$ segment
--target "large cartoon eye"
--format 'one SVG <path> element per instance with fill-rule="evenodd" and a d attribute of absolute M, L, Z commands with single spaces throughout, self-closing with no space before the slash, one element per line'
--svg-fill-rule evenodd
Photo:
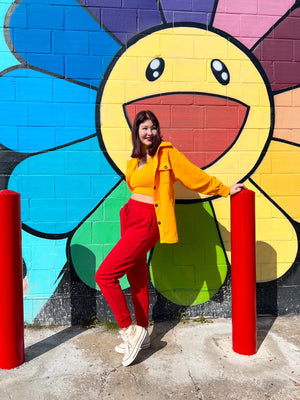
<path fill-rule="evenodd" d="M 215 77 L 222 85 L 226 85 L 229 83 L 230 79 L 230 75 L 228 70 L 225 64 L 221 61 L 217 59 L 215 59 L 211 61 L 211 69 Z"/>
<path fill-rule="evenodd" d="M 164 70 L 165 64 L 164 60 L 161 58 L 154 58 L 149 64 L 146 71 L 146 78 L 150 81 L 154 81 L 158 79 L 160 77 Z"/>

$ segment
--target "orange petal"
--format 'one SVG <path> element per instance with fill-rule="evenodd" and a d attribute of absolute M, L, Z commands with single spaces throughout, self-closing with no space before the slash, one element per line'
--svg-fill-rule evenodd
<path fill-rule="evenodd" d="M 274 96 L 275 108 L 276 112 L 275 119 L 274 133 L 273 137 L 283 140 L 298 144 L 300 144 L 300 88 L 287 91 Z"/>

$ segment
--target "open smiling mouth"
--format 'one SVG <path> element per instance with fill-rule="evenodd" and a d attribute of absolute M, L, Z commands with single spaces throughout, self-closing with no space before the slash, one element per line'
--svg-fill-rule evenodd
<path fill-rule="evenodd" d="M 244 127 L 249 111 L 249 106 L 236 100 L 215 95 L 198 93 L 168 93 L 135 100 L 123 105 L 125 115 L 131 128 L 136 113 L 143 110 L 151 110 L 156 116 L 160 122 L 161 132 L 164 141 L 169 141 L 177 148 L 188 157 L 191 162 L 203 169 L 211 165 L 224 156 L 237 140 Z"/>

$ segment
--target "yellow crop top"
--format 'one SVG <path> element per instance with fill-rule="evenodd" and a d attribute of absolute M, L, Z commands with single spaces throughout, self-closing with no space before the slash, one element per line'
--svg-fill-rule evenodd
<path fill-rule="evenodd" d="M 141 169 L 136 168 L 131 177 L 130 184 L 130 185 L 133 189 L 133 193 L 145 194 L 146 195 L 153 196 L 154 194 L 154 188 L 153 190 L 154 182 L 154 169 L 153 158 L 149 157 L 147 161 L 143 166 Z"/>

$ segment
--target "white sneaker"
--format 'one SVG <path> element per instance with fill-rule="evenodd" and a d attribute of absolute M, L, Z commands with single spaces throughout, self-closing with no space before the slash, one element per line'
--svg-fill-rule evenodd
<path fill-rule="evenodd" d="M 141 350 L 147 349 L 151 346 L 149 333 L 148 332 L 146 328 L 146 336 L 144 340 L 141 345 Z M 115 346 L 115 350 L 116 352 L 121 354 L 125 354 L 125 343 L 123 342 L 118 345 Z M 121 336 L 122 335 L 118 336 L 121 337 Z"/>
<path fill-rule="evenodd" d="M 125 349 L 125 354 L 122 360 L 122 366 L 129 366 L 135 359 L 147 334 L 147 330 L 139 325 L 134 326 L 132 325 L 125 330 L 120 333 L 124 341 Z"/>

